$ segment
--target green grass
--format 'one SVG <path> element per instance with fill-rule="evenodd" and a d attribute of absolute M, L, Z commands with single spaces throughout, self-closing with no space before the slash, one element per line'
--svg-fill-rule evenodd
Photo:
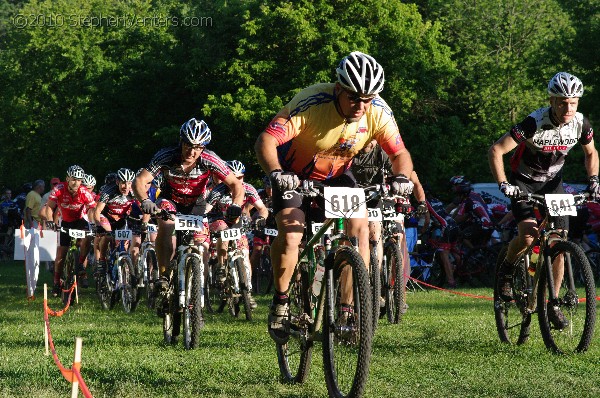
<path fill-rule="evenodd" d="M 232 318 L 227 314 L 209 315 L 202 333 L 200 349 L 190 351 L 162 344 L 161 321 L 143 304 L 134 314 L 125 315 L 120 307 L 110 311 L 102 311 L 91 288 L 81 292 L 80 302 L 61 318 L 50 318 L 51 330 L 60 360 L 69 367 L 73 358 L 75 337 L 83 337 L 81 374 L 95 397 L 270 397 L 323 397 L 327 394 L 323 375 L 320 344 L 313 352 L 313 364 L 308 381 L 304 385 L 292 386 L 280 384 L 274 345 L 266 332 L 266 309 L 269 297 L 258 297 L 259 306 L 253 322 Z M 556 356 L 545 350 L 534 315 L 530 342 L 520 347 L 501 344 L 497 339 L 491 301 L 461 297 L 442 292 L 431 291 L 408 294 L 410 308 L 400 325 L 391 325 L 381 319 L 376 336 L 366 397 L 563 397 L 600 396 L 600 342 L 596 335 L 589 352 L 574 356 Z M 42 299 L 44 283 L 51 283 L 50 273 L 41 270 L 36 302 L 26 302 L 23 264 L 0 262 L 0 397 L 64 397 L 70 395 L 70 386 L 62 377 L 51 356 L 44 356 Z M 490 295 L 488 290 L 460 289 L 470 293 Z M 48 301 L 52 308 L 60 308 L 59 299 L 52 298 Z"/>

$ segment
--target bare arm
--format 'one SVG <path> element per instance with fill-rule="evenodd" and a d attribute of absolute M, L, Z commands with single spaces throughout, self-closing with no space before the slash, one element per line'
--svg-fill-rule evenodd
<path fill-rule="evenodd" d="M 413 195 L 417 201 L 422 202 L 426 200 L 425 192 L 416 172 L 414 171 L 413 171 L 410 176 L 410 180 L 414 183 Z"/>
<path fill-rule="evenodd" d="M 395 175 L 402 174 L 406 176 L 411 176 L 413 171 L 413 164 L 411 156 L 409 152 L 406 148 L 404 148 L 392 155 L 388 154 L 389 157 L 392 164 L 392 173 Z"/>
<path fill-rule="evenodd" d="M 491 146 L 488 152 L 488 158 L 491 171 L 495 181 L 499 184 L 507 180 L 506 174 L 504 170 L 504 165 L 503 156 L 513 150 L 517 146 L 517 142 L 512 137 L 510 133 L 506 133 L 497 141 Z"/>
<path fill-rule="evenodd" d="M 261 200 L 257 200 L 253 205 L 256 209 L 259 215 L 260 216 L 266 219 L 267 218 L 269 214 L 268 209 L 264 204 L 265 203 Z"/>
<path fill-rule="evenodd" d="M 264 132 L 260 134 L 255 143 L 255 150 L 258 161 L 261 167 L 267 175 L 272 171 L 278 169 L 282 169 L 278 159 L 277 150 L 278 143 L 275 137 L 267 133 Z"/>
<path fill-rule="evenodd" d="M 244 201 L 245 191 L 241 181 L 236 178 L 233 173 L 229 173 L 223 181 L 229 188 L 231 192 L 232 196 L 232 202 L 240 206 L 241 207 Z M 206 212 L 209 211 L 207 206 Z"/>
<path fill-rule="evenodd" d="M 151 183 L 154 179 L 154 177 L 148 170 L 144 169 L 138 174 L 132 185 L 132 188 L 135 196 L 141 203 L 144 199 L 148 199 L 147 188 L 146 190 L 147 185 Z"/>
<path fill-rule="evenodd" d="M 585 157 L 585 166 L 587 173 L 588 177 L 595 175 L 597 176 L 599 172 L 599 159 L 598 152 L 595 147 L 593 138 L 592 141 L 586 145 L 582 145 Z"/>
<path fill-rule="evenodd" d="M 96 206 L 92 211 L 93 217 L 96 222 L 99 222 L 101 213 L 105 207 L 106 203 L 102 202 L 99 201 Z"/>

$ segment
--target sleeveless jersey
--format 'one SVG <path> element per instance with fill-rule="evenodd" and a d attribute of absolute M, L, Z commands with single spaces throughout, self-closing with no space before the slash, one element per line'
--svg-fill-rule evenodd
<path fill-rule="evenodd" d="M 560 125 L 553 119 L 550 106 L 535 111 L 528 116 L 520 123 L 512 127 L 510 131 L 511 136 L 519 145 L 511 160 L 511 170 L 514 175 L 521 176 L 539 182 L 549 181 L 561 172 L 567 153 L 578 142 L 583 145 L 589 144 L 593 138 L 593 130 L 588 120 L 582 114 L 577 112 L 574 118 L 568 123 Z"/>
<path fill-rule="evenodd" d="M 162 180 L 160 196 L 182 205 L 189 205 L 195 203 L 199 197 L 203 197 L 204 192 L 212 174 L 215 174 L 219 179 L 224 180 L 230 172 L 230 170 L 223 160 L 212 151 L 205 149 L 197 160 L 193 169 L 188 173 L 184 172 L 181 163 L 181 147 L 172 147 L 163 149 L 156 153 L 146 168 L 154 177 L 162 173 Z"/>
<path fill-rule="evenodd" d="M 405 147 L 392 112 L 386 102 L 380 96 L 373 99 L 369 108 L 358 122 L 349 122 L 339 114 L 336 108 L 336 100 L 333 83 L 313 85 L 299 92 L 274 118 L 265 131 L 277 139 L 279 160 L 283 169 L 295 172 L 302 180 L 307 178 L 322 180 L 338 177 L 349 168 L 353 158 L 366 144 L 375 138 L 387 154 L 394 154 Z"/>
<path fill-rule="evenodd" d="M 79 187 L 77 192 L 72 196 L 68 190 L 68 184 L 62 182 L 54 186 L 49 196 L 49 201 L 56 203 L 58 208 L 60 208 L 62 221 L 71 222 L 82 219 L 87 208 L 95 207 L 95 199 L 92 193 L 82 185 Z"/>

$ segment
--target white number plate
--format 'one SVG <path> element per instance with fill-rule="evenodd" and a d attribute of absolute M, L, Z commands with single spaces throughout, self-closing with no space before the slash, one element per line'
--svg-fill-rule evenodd
<path fill-rule="evenodd" d="M 357 188 L 331 187 L 324 187 L 325 209 L 325 216 L 328 218 L 364 218 L 366 213 L 365 193 L 363 189 Z"/>
<path fill-rule="evenodd" d="M 153 224 L 147 224 L 147 233 L 157 233 L 157 225 Z"/>
<path fill-rule="evenodd" d="M 130 241 L 133 239 L 133 235 L 131 230 L 125 229 L 121 229 L 123 230 L 115 230 L 115 239 L 120 241 L 122 240 L 126 240 Z"/>
<path fill-rule="evenodd" d="M 402 221 L 404 218 L 404 214 L 400 213 L 396 213 L 395 209 L 392 207 L 388 207 L 383 209 L 383 220 L 390 221 Z"/>
<path fill-rule="evenodd" d="M 274 237 L 278 236 L 278 230 L 276 229 L 271 229 L 267 228 L 263 231 L 265 231 L 265 235 L 270 236 L 274 236 Z"/>
<path fill-rule="evenodd" d="M 203 216 L 193 215 L 189 215 L 177 214 L 175 217 L 175 230 L 204 230 L 203 220 L 204 218 Z"/>
<path fill-rule="evenodd" d="M 69 236 L 73 238 L 78 239 L 85 238 L 87 232 L 84 230 L 73 229 L 69 229 Z"/>
<path fill-rule="evenodd" d="M 322 227 L 324 223 L 312 223 L 312 233 L 315 234 L 316 234 L 318 230 Z M 325 233 L 331 235 L 333 232 L 333 223 L 327 230 Z"/>
<path fill-rule="evenodd" d="M 382 220 L 382 216 L 381 209 L 379 208 L 373 208 L 375 209 L 368 208 L 368 221 L 380 221 Z"/>
<path fill-rule="evenodd" d="M 577 214 L 574 197 L 572 194 L 545 194 L 546 205 L 548 206 L 550 216 L 562 216 L 571 215 L 576 216 Z"/>
<path fill-rule="evenodd" d="M 221 237 L 222 241 L 227 241 L 239 239 L 242 237 L 241 229 L 237 228 L 232 228 L 234 229 L 228 229 L 221 231 Z"/>

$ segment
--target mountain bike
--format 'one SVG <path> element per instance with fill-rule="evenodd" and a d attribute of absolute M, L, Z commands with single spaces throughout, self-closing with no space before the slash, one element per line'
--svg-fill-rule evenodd
<path fill-rule="evenodd" d="M 539 235 L 517 262 L 512 275 L 513 300 L 507 301 L 503 300 L 498 289 L 498 273 L 506 255 L 506 247 L 499 255 L 496 270 L 496 281 L 494 291 L 494 310 L 497 330 L 501 342 L 522 344 L 527 341 L 530 334 L 531 315 L 537 311 L 540 328 L 545 345 L 555 353 L 585 352 L 590 345 L 594 329 L 596 313 L 596 301 L 595 285 L 589 262 L 580 246 L 567 240 L 565 231 L 555 230 L 553 217 L 572 214 L 576 204 L 585 201 L 584 195 L 540 195 L 527 193 L 518 199 L 537 204 L 546 213 L 539 226 Z M 548 312 L 557 308 L 564 314 L 569 324 L 565 327 L 558 327 L 550 322 Z M 554 281 L 556 260 L 564 260 L 564 277 L 559 290 L 555 292 Z"/>
<path fill-rule="evenodd" d="M 61 227 L 59 231 L 67 233 L 71 238 L 70 245 L 64 259 L 60 283 L 61 285 L 61 296 L 62 300 L 65 305 L 69 302 L 69 297 L 71 297 L 71 303 L 73 303 L 76 297 L 77 291 L 74 295 L 70 294 L 71 288 L 75 282 L 75 277 L 77 274 L 77 264 L 79 257 L 79 244 L 81 240 L 86 238 L 90 233 L 89 231 L 69 228 L 68 231 Z"/>
<path fill-rule="evenodd" d="M 288 318 L 283 322 L 290 339 L 282 344 L 276 343 L 279 368 L 283 381 L 289 383 L 303 383 L 309 372 L 314 341 L 323 342 L 323 359 L 325 378 L 329 395 L 333 397 L 359 397 L 363 394 L 369 370 L 372 339 L 372 307 L 368 273 L 362 258 L 357 251 L 358 243 L 355 238 L 347 236 L 344 231 L 344 219 L 353 215 L 361 217 L 366 211 L 364 190 L 360 189 L 323 187 L 320 183 L 306 181 L 295 191 L 302 195 L 313 198 L 322 197 L 325 201 L 325 210 L 345 218 L 328 218 L 311 237 L 312 224 L 309 200 L 305 200 L 303 206 L 306 216 L 306 244 L 300 255 L 291 280 L 288 292 L 290 302 Z M 316 255 L 314 248 L 332 225 L 334 230 L 330 238 L 332 247 L 326 257 Z"/>
<path fill-rule="evenodd" d="M 272 290 L 273 284 L 272 268 L 271 263 L 270 250 L 271 248 L 270 243 L 272 238 L 276 237 L 278 232 L 277 229 L 271 228 L 262 228 L 265 236 L 260 253 L 259 262 L 252 274 L 253 286 L 253 290 L 257 293 L 267 294 Z"/>
<path fill-rule="evenodd" d="M 225 262 L 225 282 L 221 283 L 214 278 L 212 279 L 213 285 L 209 286 L 212 296 L 213 301 L 210 306 L 213 308 L 218 307 L 217 312 L 222 312 L 226 305 L 230 314 L 235 317 L 239 316 L 241 306 L 243 306 L 246 320 L 252 320 L 252 313 L 251 294 L 252 288 L 249 265 L 246 260 L 246 256 L 240 246 L 241 239 L 249 227 L 247 222 L 242 221 L 240 227 L 234 227 L 211 233 L 213 238 L 220 238 L 223 242 L 227 242 L 227 254 Z M 214 265 L 211 275 L 216 275 L 216 267 L 219 264 Z"/>
<path fill-rule="evenodd" d="M 205 274 L 203 258 L 204 247 L 194 244 L 194 231 L 204 231 L 204 216 L 176 214 L 175 216 L 163 210 L 158 216 L 165 219 L 173 219 L 175 222 L 176 242 L 177 251 L 174 259 L 170 264 L 168 270 L 169 285 L 166 291 L 160 293 L 156 299 L 157 314 L 163 318 L 163 339 L 168 344 L 176 344 L 179 340 L 181 325 L 183 320 L 184 345 L 185 349 L 196 349 L 199 344 L 200 331 L 204 326 L 204 300 Z"/>
<path fill-rule="evenodd" d="M 145 290 L 146 302 L 147 307 L 151 309 L 155 308 L 154 283 L 159 278 L 159 272 L 156 255 L 154 242 L 150 241 L 149 237 L 151 233 L 156 233 L 156 225 L 152 224 L 148 224 L 145 240 L 142 242 L 138 259 L 137 270 L 137 275 L 139 275 L 137 288 L 140 297 L 144 295 L 141 291 Z"/>

